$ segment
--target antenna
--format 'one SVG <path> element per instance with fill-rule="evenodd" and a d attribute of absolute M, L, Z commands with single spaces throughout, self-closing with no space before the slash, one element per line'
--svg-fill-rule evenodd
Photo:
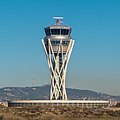
<path fill-rule="evenodd" d="M 32 85 L 35 86 L 36 81 L 34 77 L 32 77 Z"/>
<path fill-rule="evenodd" d="M 54 16 L 53 19 L 63 19 L 63 17 Z"/>
<path fill-rule="evenodd" d="M 56 19 L 56 25 L 59 25 L 64 22 L 60 21 L 64 18 L 62 17 L 55 16 L 55 17 L 52 18 L 55 19 Z"/>

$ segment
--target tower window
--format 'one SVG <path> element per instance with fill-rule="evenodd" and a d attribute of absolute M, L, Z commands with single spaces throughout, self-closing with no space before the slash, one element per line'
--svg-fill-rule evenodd
<path fill-rule="evenodd" d="M 55 45 L 59 45 L 60 43 L 60 41 L 55 40 L 50 42 L 52 43 L 50 44 Z"/>
<path fill-rule="evenodd" d="M 47 34 L 49 37 L 50 33 L 50 29 L 45 29 L 46 36 Z"/>
<path fill-rule="evenodd" d="M 61 35 L 68 35 L 69 31 L 69 29 L 61 29 Z"/>
<path fill-rule="evenodd" d="M 53 35 L 60 35 L 60 29 L 51 29 L 52 36 Z"/>
<path fill-rule="evenodd" d="M 62 42 L 63 45 L 68 45 L 69 43 L 69 41 L 65 41 L 67 40 L 63 41 Z"/>

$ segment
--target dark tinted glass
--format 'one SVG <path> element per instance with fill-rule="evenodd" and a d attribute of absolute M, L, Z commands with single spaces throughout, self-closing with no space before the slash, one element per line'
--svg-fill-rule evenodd
<path fill-rule="evenodd" d="M 68 35 L 69 31 L 69 29 L 61 29 L 61 35 Z"/>
<path fill-rule="evenodd" d="M 60 29 L 51 29 L 52 36 L 53 35 L 60 35 Z"/>
<path fill-rule="evenodd" d="M 59 45 L 60 43 L 60 41 L 57 41 L 55 40 L 50 42 L 52 43 L 50 44 L 55 45 Z"/>
<path fill-rule="evenodd" d="M 45 31 L 46 35 L 50 35 L 50 29 L 45 29 Z"/>
<path fill-rule="evenodd" d="M 62 41 L 63 46 L 64 45 L 68 45 L 69 43 L 69 41 Z"/>
<path fill-rule="evenodd" d="M 69 30 L 67 29 L 65 29 L 65 35 L 68 35 Z"/>

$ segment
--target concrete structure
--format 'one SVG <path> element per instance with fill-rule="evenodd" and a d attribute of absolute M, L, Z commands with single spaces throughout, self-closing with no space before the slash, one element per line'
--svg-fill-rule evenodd
<path fill-rule="evenodd" d="M 67 67 L 70 57 L 74 43 L 74 41 L 71 37 L 70 35 L 71 33 L 71 28 L 68 26 L 62 25 L 60 19 L 62 18 L 60 17 L 55 17 L 56 19 L 56 24 L 51 26 L 46 27 L 45 29 L 46 37 L 42 41 L 43 45 L 46 55 L 48 61 L 48 65 L 50 70 L 51 86 L 50 95 L 50 100 L 67 100 L 67 96 L 66 92 L 65 83 L 66 73 Z"/>
<path fill-rule="evenodd" d="M 7 101 L 5 102 L 0 102 L 0 105 L 3 106 L 8 107 L 8 102 Z"/>
<path fill-rule="evenodd" d="M 57 106 L 80 106 L 82 108 L 91 108 L 104 107 L 108 107 L 109 103 L 109 101 L 97 100 L 22 100 L 18 101 L 14 101 L 8 102 L 8 106 L 11 107 L 17 107 L 32 106 L 42 106 L 46 105 Z"/>

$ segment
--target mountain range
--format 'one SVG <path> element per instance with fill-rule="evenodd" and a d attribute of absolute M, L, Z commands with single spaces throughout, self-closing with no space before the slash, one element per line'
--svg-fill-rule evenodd
<path fill-rule="evenodd" d="M 37 100 L 40 99 L 44 100 L 45 98 L 45 100 L 49 99 L 49 97 L 50 85 L 44 85 L 42 86 L 25 87 L 8 87 L 0 88 L 0 101 L 4 101 L 21 100 L 28 100 L 30 99 L 35 100 L 33 99 Z M 102 93 L 95 92 L 90 90 L 82 90 L 78 89 L 66 88 L 68 99 L 75 99 L 73 100 L 78 99 L 76 100 L 83 99 L 96 99 L 109 100 L 107 99 L 115 100 L 119 101 L 120 100 L 120 96 L 115 96 Z"/>

